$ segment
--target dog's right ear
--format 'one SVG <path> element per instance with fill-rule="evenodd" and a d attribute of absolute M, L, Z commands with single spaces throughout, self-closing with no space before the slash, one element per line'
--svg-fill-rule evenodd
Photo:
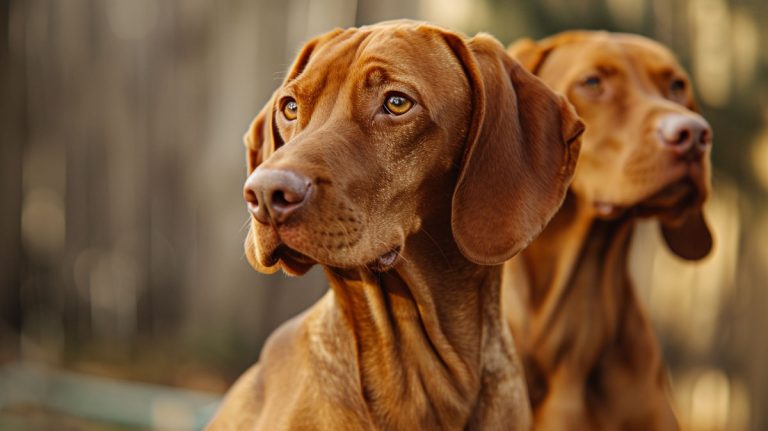
<path fill-rule="evenodd" d="M 527 70 L 537 76 L 541 68 L 544 63 L 549 56 L 556 48 L 565 44 L 581 40 L 593 32 L 578 30 L 572 30 L 559 33 L 555 35 L 541 40 L 535 41 L 529 38 L 523 38 L 511 43 L 507 49 L 508 55 L 515 59 Z"/>
<path fill-rule="evenodd" d="M 243 138 L 246 149 L 246 154 L 247 174 L 249 175 L 267 158 L 278 148 L 283 145 L 282 139 L 277 132 L 274 123 L 274 118 L 275 104 L 273 96 L 263 108 L 253 121 Z"/>
<path fill-rule="evenodd" d="M 282 140 L 276 132 L 273 121 L 273 114 L 275 109 L 273 96 L 252 122 L 243 139 L 246 151 L 247 176 L 250 176 L 256 168 L 280 146 L 282 145 Z M 258 246 L 254 236 L 254 230 L 249 228 L 245 243 L 245 255 L 251 266 L 259 272 L 265 274 L 270 274 L 275 272 L 279 269 L 279 265 L 266 266 L 259 261 L 258 254 Z"/>

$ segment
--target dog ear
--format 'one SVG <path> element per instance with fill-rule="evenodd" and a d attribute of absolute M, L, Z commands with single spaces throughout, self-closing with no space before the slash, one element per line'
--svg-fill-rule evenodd
<path fill-rule="evenodd" d="M 535 41 L 529 38 L 523 38 L 511 44 L 507 49 L 507 53 L 521 64 L 527 70 L 536 75 L 541 65 L 554 48 L 554 44 L 546 44 Z"/>
<path fill-rule="evenodd" d="M 252 122 L 248 130 L 243 137 L 244 144 L 246 148 L 246 155 L 247 173 L 249 175 L 267 158 L 278 148 L 284 143 L 274 127 L 273 116 L 275 108 L 274 101 L 272 97 Z"/>
<path fill-rule="evenodd" d="M 513 256 L 538 235 L 560 206 L 572 178 L 579 150 L 579 139 L 584 129 L 573 108 L 563 97 L 556 94 L 507 55 L 500 43 L 490 36 L 481 34 L 466 42 L 457 35 L 448 34 L 444 37 L 463 65 L 471 86 L 473 113 L 462 163 L 452 200 L 452 231 L 462 253 L 473 262 L 481 264 L 499 264 Z"/>
<path fill-rule="evenodd" d="M 525 69 L 538 76 L 540 69 L 548 57 L 556 48 L 566 44 L 582 40 L 594 34 L 592 31 L 574 30 L 559 33 L 550 37 L 536 41 L 529 38 L 523 38 L 512 43 L 507 49 L 507 54 L 522 64 Z"/>
<path fill-rule="evenodd" d="M 248 176 L 283 143 L 281 138 L 275 129 L 273 121 L 273 114 L 275 109 L 273 96 L 252 122 L 243 139 L 246 149 L 246 156 L 247 172 Z M 259 272 L 266 274 L 270 274 L 275 272 L 279 269 L 279 265 L 269 266 L 264 265 L 258 260 L 257 243 L 253 237 L 253 229 L 249 229 L 245 242 L 245 254 L 247 259 L 251 266 Z"/>
<path fill-rule="evenodd" d="M 701 209 L 697 210 L 689 214 L 683 219 L 674 224 L 670 223 L 661 223 L 660 226 L 663 238 L 671 251 L 681 258 L 688 260 L 700 260 L 707 256 L 710 252 L 713 246 L 713 240 L 712 235 Z"/>

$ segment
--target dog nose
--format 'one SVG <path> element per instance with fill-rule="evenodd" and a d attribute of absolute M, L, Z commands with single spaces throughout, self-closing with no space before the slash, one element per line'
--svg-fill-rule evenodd
<path fill-rule="evenodd" d="M 704 152 L 711 143 L 712 137 L 711 129 L 706 120 L 699 116 L 676 114 L 672 114 L 663 118 L 659 126 L 659 134 L 662 145 L 666 148 L 681 156 L 692 154 L 700 154 Z"/>
<path fill-rule="evenodd" d="M 277 224 L 285 223 L 290 216 L 302 207 L 307 200 L 311 185 L 311 180 L 304 176 L 288 170 L 268 169 L 256 169 L 246 181 L 244 188 L 244 196 L 249 210 L 260 223 L 269 223 L 270 219 Z"/>

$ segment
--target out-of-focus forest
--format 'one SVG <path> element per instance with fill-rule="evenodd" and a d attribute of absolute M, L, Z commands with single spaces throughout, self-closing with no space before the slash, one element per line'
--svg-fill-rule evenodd
<path fill-rule="evenodd" d="M 483 0 L 294 0 L 278 2 L 263 0 L 0 0 L 0 411 L 0 429 L 195 429 L 231 382 L 257 358 L 263 341 L 279 324 L 308 306 L 327 289 L 319 270 L 300 278 L 259 275 L 249 267 L 242 252 L 248 217 L 241 195 L 245 172 L 242 133 L 276 87 L 304 41 L 327 30 L 404 17 L 426 20 L 467 33 L 490 32 L 506 44 L 524 36 L 538 38 L 566 29 L 581 28 L 643 33 L 671 47 L 691 74 L 703 114 L 714 128 L 714 195 L 707 207 L 716 234 L 716 252 L 700 265 L 683 264 L 661 246 L 654 226 L 645 223 L 637 233 L 632 255 L 633 274 L 661 337 L 681 420 L 689 430 L 768 430 L 768 164 L 768 2 L 761 0 Z"/>

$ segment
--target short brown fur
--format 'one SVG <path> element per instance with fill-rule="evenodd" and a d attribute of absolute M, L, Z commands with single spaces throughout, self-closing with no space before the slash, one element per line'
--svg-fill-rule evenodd
<path fill-rule="evenodd" d="M 571 101 L 587 126 L 574 179 L 562 208 L 532 245 L 506 264 L 502 293 L 504 309 L 525 365 L 534 412 L 534 430 L 672 430 L 678 428 L 668 396 L 667 378 L 657 340 L 633 288 L 627 268 L 627 254 L 636 220 L 641 217 L 652 217 L 660 221 L 662 232 L 671 250 L 685 259 L 696 260 L 706 256 L 713 243 L 702 214 L 702 205 L 709 191 L 709 146 L 693 160 L 681 160 L 661 146 L 655 132 L 663 116 L 671 114 L 704 121 L 697 115 L 688 77 L 668 50 L 645 38 L 632 35 L 577 31 L 563 33 L 541 41 L 521 40 L 510 47 L 509 53 L 556 91 L 561 92 Z"/>
<path fill-rule="evenodd" d="M 258 363 L 237 381 L 208 429 L 449 430 L 478 429 L 529 429 L 530 409 L 522 372 L 509 331 L 500 313 L 500 266 L 538 234 L 562 201 L 574 168 L 582 126 L 569 105 L 511 59 L 496 40 L 483 34 L 470 39 L 430 25 L 405 21 L 331 32 L 306 44 L 288 76 L 246 134 L 249 181 L 267 170 L 284 170 L 303 174 L 312 180 L 310 200 L 285 223 L 263 223 L 254 218 L 246 242 L 247 259 L 259 271 L 301 274 L 317 263 L 323 266 L 332 289 L 308 311 L 280 327 L 266 343 Z M 394 91 L 415 101 L 411 110 L 399 117 L 381 110 L 387 94 Z M 281 113 L 287 96 L 296 99 L 299 116 L 290 122 Z M 381 268 L 382 256 L 395 249 L 400 253 L 396 261 Z"/>

